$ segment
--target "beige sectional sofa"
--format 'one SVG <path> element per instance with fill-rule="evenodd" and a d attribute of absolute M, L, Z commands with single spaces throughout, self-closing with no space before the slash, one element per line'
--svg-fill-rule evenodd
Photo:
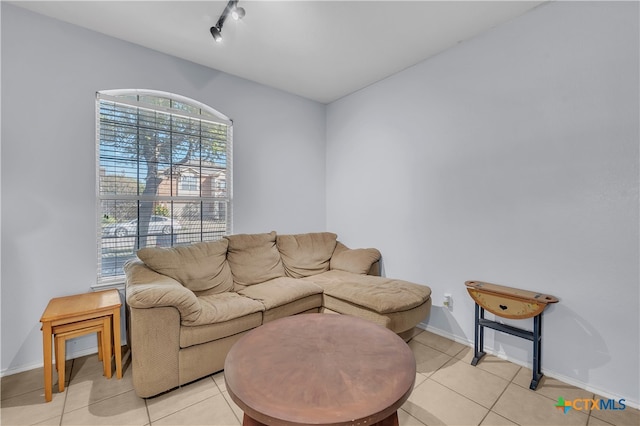
<path fill-rule="evenodd" d="M 128 338 L 132 353 L 132 368 L 134 387 L 139 397 L 150 397 L 221 370 L 227 353 L 235 342 L 248 331 L 266 322 L 290 315 L 312 312 L 349 314 L 370 320 L 392 330 L 407 339 L 415 326 L 427 317 L 431 304 L 430 287 L 379 276 L 380 252 L 375 249 L 350 249 L 337 241 L 336 234 L 326 232 L 294 235 L 278 235 L 273 232 L 262 234 L 244 234 L 227 236 L 220 240 L 170 248 L 145 248 L 138 251 L 138 258 L 125 264 Z"/>

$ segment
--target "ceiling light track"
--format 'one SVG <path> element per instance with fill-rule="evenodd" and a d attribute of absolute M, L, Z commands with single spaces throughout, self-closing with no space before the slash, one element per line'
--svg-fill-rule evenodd
<path fill-rule="evenodd" d="M 227 17 L 231 16 L 233 20 L 238 20 L 242 19 L 245 15 L 245 9 L 241 7 L 238 7 L 239 0 L 230 0 L 223 11 L 216 24 L 216 25 L 210 28 L 211 35 L 212 35 L 215 41 L 219 43 L 222 42 L 222 29 Z"/>

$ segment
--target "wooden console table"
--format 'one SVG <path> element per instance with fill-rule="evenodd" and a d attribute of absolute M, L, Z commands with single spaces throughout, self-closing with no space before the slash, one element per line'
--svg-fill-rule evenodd
<path fill-rule="evenodd" d="M 52 401 L 52 337 L 55 343 L 56 367 L 59 383 L 58 387 L 60 392 L 64 391 L 65 375 L 65 343 L 68 339 L 94 332 L 98 334 L 98 356 L 103 362 L 104 375 L 111 379 L 111 355 L 113 346 L 115 358 L 117 379 L 122 378 L 122 367 L 120 341 L 120 312 L 121 302 L 118 290 L 113 289 L 104 291 L 93 292 L 51 299 L 41 317 L 43 340 L 45 401 Z"/>
<path fill-rule="evenodd" d="M 535 391 L 542 377 L 541 368 L 541 338 L 542 314 L 547 304 L 559 302 L 557 298 L 553 296 L 479 281 L 465 281 L 468 292 L 475 302 L 475 324 L 474 357 L 471 364 L 475 366 L 484 355 L 484 327 L 507 333 L 533 342 L 533 376 L 529 388 Z M 533 318 L 533 332 L 483 318 L 485 309 L 497 316 L 512 319 L 522 319 Z"/>

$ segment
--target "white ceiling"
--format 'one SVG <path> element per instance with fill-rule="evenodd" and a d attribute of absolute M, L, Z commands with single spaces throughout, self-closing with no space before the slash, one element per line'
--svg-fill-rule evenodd
<path fill-rule="evenodd" d="M 240 21 L 227 20 L 222 31 L 223 43 L 215 43 L 209 31 L 226 5 L 226 1 L 18 1 L 12 3 L 24 8 L 187 60 L 324 103 L 328 103 L 422 61 L 446 49 L 526 12 L 542 3 L 538 1 L 251 1 L 241 0 L 238 4 L 246 9 L 246 17 Z"/>

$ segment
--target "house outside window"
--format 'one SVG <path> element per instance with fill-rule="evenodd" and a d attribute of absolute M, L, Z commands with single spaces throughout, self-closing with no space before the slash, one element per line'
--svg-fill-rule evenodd
<path fill-rule="evenodd" d="M 135 258 L 137 249 L 152 246 L 167 247 L 201 241 L 214 241 L 232 232 L 232 121 L 215 110 L 197 101 L 165 92 L 138 90 L 98 91 L 96 100 L 97 124 L 97 197 L 98 223 L 97 229 L 98 285 L 106 285 L 124 281 L 123 265 L 127 260 Z"/>

